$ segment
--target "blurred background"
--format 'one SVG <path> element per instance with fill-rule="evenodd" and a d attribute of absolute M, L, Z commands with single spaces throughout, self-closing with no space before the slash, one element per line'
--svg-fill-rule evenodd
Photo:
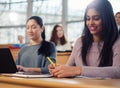
<path fill-rule="evenodd" d="M 71 43 L 74 43 L 79 36 L 81 36 L 81 35 L 83 28 L 83 18 L 86 7 L 92 0 L 0 0 L 0 44 L 14 44 L 18 42 L 17 37 L 19 35 L 21 35 L 25 37 L 24 43 L 25 42 L 27 42 L 26 31 L 25 32 L 26 27 L 25 26 L 27 18 L 31 16 L 36 15 L 42 17 L 44 22 L 45 27 L 46 39 L 47 40 L 49 40 L 53 26 L 56 24 L 62 24 L 66 33 L 67 37 Z M 120 4 L 120 0 L 109 0 L 111 3 L 113 7 L 114 13 L 120 11 L 120 7 L 119 9 Z"/>

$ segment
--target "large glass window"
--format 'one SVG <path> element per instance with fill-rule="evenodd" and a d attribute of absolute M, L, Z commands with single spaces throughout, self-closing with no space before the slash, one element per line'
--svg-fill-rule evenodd
<path fill-rule="evenodd" d="M 54 23 L 61 22 L 62 8 L 62 0 L 51 0 L 53 1 L 49 0 L 40 0 L 38 1 L 39 0 L 33 2 L 33 15 L 37 15 L 42 17 L 45 23 Z"/>
<path fill-rule="evenodd" d="M 17 42 L 17 37 L 18 35 L 22 35 L 25 36 L 25 26 L 26 16 L 27 8 L 27 4 L 26 0 L 0 0 L 0 44 L 6 44 L 17 43 L 18 41 Z"/>
<path fill-rule="evenodd" d="M 81 36 L 83 29 L 83 24 L 84 26 L 83 19 L 84 15 L 86 6 L 93 0 L 84 0 L 84 2 L 83 4 L 83 0 L 79 0 L 73 1 L 75 0 L 69 0 L 68 3 L 68 22 L 67 20 L 68 24 L 68 28 L 67 26 L 68 29 L 67 30 L 68 34 L 67 32 L 68 36 L 68 38 L 71 42 L 75 42 L 77 38 Z"/>
<path fill-rule="evenodd" d="M 13 27 L 9 27 L 11 28 L 0 28 L 0 44 L 9 44 L 7 43 L 12 44 L 19 42 L 16 40 L 18 40 L 17 37 L 19 35 L 25 36 L 25 28 L 23 27 L 15 27 L 17 28 Z"/>
<path fill-rule="evenodd" d="M 39 1 L 34 1 L 33 4 L 33 15 L 36 15 L 42 17 L 45 24 L 45 29 L 46 33 L 45 31 L 46 35 L 46 40 L 49 40 L 50 38 L 52 29 L 55 24 L 60 23 L 61 23 L 62 19 L 62 0 L 51 0 L 53 1 L 49 0 L 41 0 Z"/>
<path fill-rule="evenodd" d="M 28 6 L 27 0 L 0 0 L 0 44 L 17 43 L 17 36 L 20 35 L 26 36 L 25 29 L 25 24 L 27 16 L 27 4 Z M 54 25 L 57 24 L 62 24 L 62 1 L 64 0 L 32 0 L 32 13 L 33 11 L 32 15 L 36 15 L 42 17 L 45 25 L 46 35 L 46 39 L 49 40 L 51 35 L 51 31 L 52 31 Z M 68 2 L 68 8 L 64 8 L 68 10 L 66 23 L 67 27 L 67 29 L 65 29 L 67 33 L 66 33 L 69 40 L 72 42 L 76 41 L 76 39 L 80 36 L 82 32 L 84 27 L 83 18 L 86 7 L 92 0 L 67 0 Z M 120 4 L 120 0 L 109 0 L 111 3 L 113 7 L 114 13 L 120 11 L 120 7 L 119 9 Z"/>

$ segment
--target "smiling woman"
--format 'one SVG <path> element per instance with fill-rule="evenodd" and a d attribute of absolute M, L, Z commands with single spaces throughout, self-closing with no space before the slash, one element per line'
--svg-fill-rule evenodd
<path fill-rule="evenodd" d="M 52 65 L 49 65 L 49 69 L 52 75 L 56 77 L 68 77 L 79 76 L 98 77 L 107 78 L 105 77 L 116 78 L 120 78 L 120 67 L 119 69 L 120 63 L 120 58 L 119 60 L 120 54 L 120 38 L 118 34 L 117 26 L 115 20 L 112 7 L 109 1 L 107 0 L 93 0 L 87 7 L 85 11 L 84 20 L 84 28 L 83 32 L 82 37 L 78 38 L 78 40 L 77 40 L 70 57 L 66 64 L 67 65 L 61 65 L 54 68 Z"/>
<path fill-rule="evenodd" d="M 102 39 L 96 37 L 101 37 L 101 33 L 100 33 L 102 30 L 102 23 L 100 15 L 95 9 L 90 9 L 87 13 L 86 22 L 87 27 L 88 26 L 90 32 L 93 36 L 94 40 L 94 42 L 100 41 Z"/>
<path fill-rule="evenodd" d="M 38 16 L 33 16 L 29 18 L 26 23 L 26 31 L 28 36 L 32 41 L 31 40 L 31 44 L 30 46 L 26 46 L 21 49 L 18 55 L 18 57 L 16 61 L 17 67 L 19 71 L 30 72 L 35 72 L 44 74 L 49 73 L 48 69 L 48 65 L 51 63 L 47 60 L 47 57 L 50 57 L 54 63 L 56 62 L 55 57 L 56 59 L 56 52 L 54 44 L 50 42 L 45 41 L 45 37 L 41 35 L 45 34 L 44 33 L 44 27 L 42 18 Z"/>

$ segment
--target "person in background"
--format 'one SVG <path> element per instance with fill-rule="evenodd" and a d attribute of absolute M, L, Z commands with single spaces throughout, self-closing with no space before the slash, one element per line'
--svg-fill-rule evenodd
<path fill-rule="evenodd" d="M 77 39 L 75 46 L 73 48 L 72 53 L 69 59 L 66 64 L 67 65 L 60 65 L 55 67 L 51 64 L 47 67 L 49 67 L 50 74 L 56 77 L 69 77 L 80 76 L 95 77 L 110 78 L 120 78 L 120 38 L 118 34 L 117 26 L 115 20 L 112 7 L 109 1 L 107 0 L 93 0 L 87 7 L 85 12 L 84 21 L 85 22 L 84 25 L 83 36 Z"/>
<path fill-rule="evenodd" d="M 45 32 L 43 24 L 42 18 L 41 18 L 37 16 L 33 16 L 29 18 L 26 23 L 26 31 L 28 36 L 32 41 L 30 46 L 26 46 L 21 49 L 18 55 L 18 57 L 16 61 L 16 63 L 18 71 L 31 72 L 35 72 L 44 74 L 49 73 L 48 69 L 48 65 L 50 64 L 48 60 L 47 61 L 47 57 L 50 57 L 54 63 L 56 62 L 55 57 L 56 59 L 56 52 L 55 45 L 52 43 L 45 40 Z"/>
<path fill-rule="evenodd" d="M 28 44 L 24 43 L 24 37 L 22 35 L 18 35 L 17 37 L 18 43 L 14 44 L 8 47 L 13 48 L 21 48 L 27 45 Z"/>
<path fill-rule="evenodd" d="M 62 51 L 71 50 L 71 45 L 69 41 L 68 42 L 65 36 L 64 31 L 64 30 L 62 26 L 57 24 L 58 25 L 55 25 L 52 31 L 50 41 L 55 43 L 57 51 Z"/>
<path fill-rule="evenodd" d="M 19 47 L 21 47 L 21 48 L 25 46 L 26 44 L 24 42 L 24 37 L 22 35 L 18 35 Z"/>
<path fill-rule="evenodd" d="M 118 29 L 120 35 L 120 12 L 118 12 L 115 14 L 115 18 Z"/>

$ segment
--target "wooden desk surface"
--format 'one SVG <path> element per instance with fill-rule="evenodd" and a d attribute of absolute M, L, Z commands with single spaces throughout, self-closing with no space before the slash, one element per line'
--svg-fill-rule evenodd
<path fill-rule="evenodd" d="M 22 78 L 10 77 L 0 76 L 0 87 L 3 88 L 11 87 L 14 88 L 29 88 L 27 87 L 31 88 L 35 87 L 44 88 L 120 88 L 120 79 L 111 79 L 101 80 L 93 79 L 77 78 Z"/>

